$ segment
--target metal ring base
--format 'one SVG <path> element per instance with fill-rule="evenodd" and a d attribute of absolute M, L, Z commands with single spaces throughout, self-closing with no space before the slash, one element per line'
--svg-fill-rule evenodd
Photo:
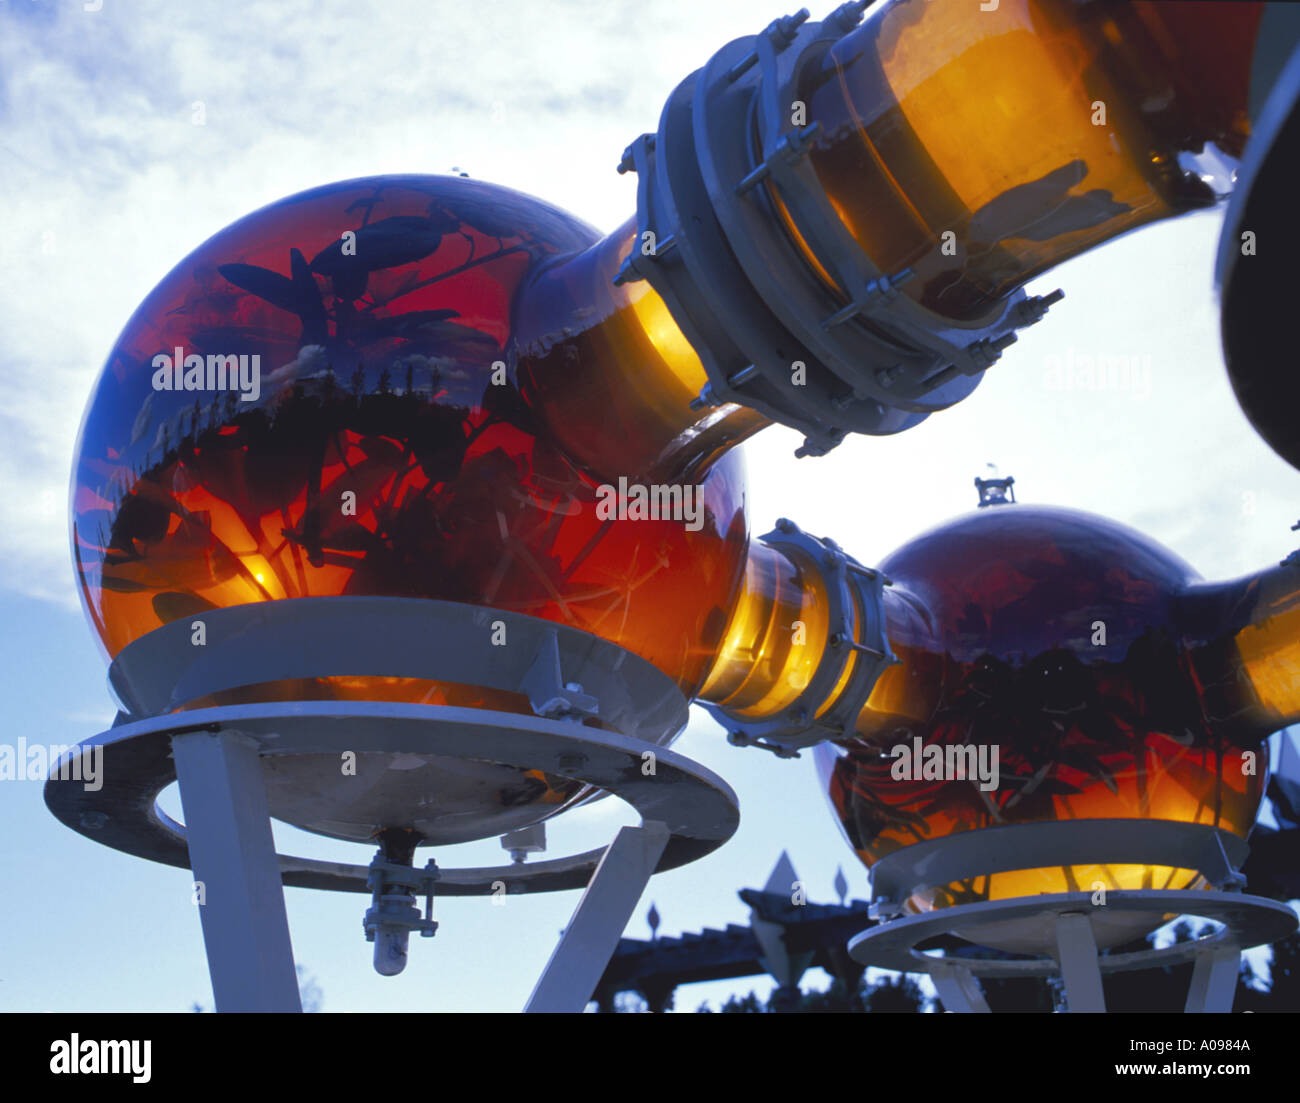
<path fill-rule="evenodd" d="M 923 915 L 913 915 L 885 922 L 854 937 L 849 944 L 850 957 L 867 966 L 932 975 L 936 968 L 951 968 L 955 963 L 973 975 L 995 977 L 1051 976 L 1062 971 L 1058 959 L 1049 957 L 1020 960 L 934 957 L 915 949 L 919 944 L 936 936 L 960 930 L 965 934 L 996 924 L 1019 919 L 1092 912 L 1191 915 L 1223 923 L 1221 930 L 1205 938 L 1157 949 L 1097 957 L 1098 968 L 1104 974 L 1162 966 L 1188 961 L 1214 947 L 1246 949 L 1288 937 L 1300 924 L 1291 908 L 1280 902 L 1239 893 L 1189 890 L 1117 890 L 1106 893 L 1106 905 L 1093 905 L 1090 892 L 1051 894 L 953 906 Z"/>
<path fill-rule="evenodd" d="M 96 745 L 104 747 L 103 786 L 88 792 L 79 780 L 59 780 L 55 769 L 45 787 L 45 803 L 61 822 L 89 838 L 129 854 L 182 868 L 191 868 L 184 827 L 158 808 L 157 797 L 177 776 L 171 753 L 171 738 L 184 733 L 234 731 L 256 742 L 260 756 L 365 751 L 444 755 L 542 770 L 607 790 L 633 806 L 645 822 L 662 821 L 671 835 L 657 870 L 673 869 L 714 851 L 733 835 L 740 821 L 736 796 L 724 781 L 686 757 L 646 741 L 569 722 L 485 710 L 379 702 L 310 701 L 206 708 L 137 721 L 109 729 L 71 749 L 69 759 Z M 486 895 L 504 886 L 507 893 L 562 891 L 585 887 L 605 851 L 604 847 L 571 856 L 526 864 L 441 870 L 438 896 Z M 369 867 L 278 854 L 283 885 L 368 894 Z M 654 754 L 654 774 L 643 773 L 646 753 Z"/>

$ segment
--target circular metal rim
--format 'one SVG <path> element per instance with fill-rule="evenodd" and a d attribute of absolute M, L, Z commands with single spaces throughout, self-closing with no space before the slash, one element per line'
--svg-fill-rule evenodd
<path fill-rule="evenodd" d="M 1108 893 L 1106 905 L 1093 905 L 1091 892 L 1052 894 L 946 907 L 935 912 L 886 921 L 857 935 L 848 943 L 849 956 L 864 966 L 930 974 L 935 967 L 958 965 L 976 976 L 1001 977 L 1050 976 L 1060 973 L 1060 965 L 1053 957 L 1016 961 L 960 957 L 933 957 L 914 949 L 918 944 L 937 935 L 976 931 L 982 927 L 1010 920 L 1102 910 L 1112 913 L 1149 913 L 1198 916 L 1225 924 L 1221 929 L 1208 937 L 1166 947 L 1112 956 L 1100 955 L 1097 960 L 1102 974 L 1187 962 L 1210 947 L 1220 944 L 1245 949 L 1282 939 L 1300 927 L 1300 920 L 1287 904 L 1241 893 L 1189 890 L 1116 890 Z"/>
<path fill-rule="evenodd" d="M 591 785 L 620 797 L 648 821 L 664 822 L 671 835 L 656 872 L 673 869 L 709 854 L 731 838 L 740 823 L 737 797 L 723 779 L 677 752 L 633 738 L 570 722 L 486 710 L 383 702 L 307 701 L 207 708 L 127 723 L 102 732 L 71 749 L 63 763 L 96 746 L 104 748 L 103 785 L 92 793 L 80 781 L 62 780 L 54 767 L 43 791 L 48 808 L 65 825 L 95 841 L 132 855 L 181 868 L 191 868 L 183 827 L 157 808 L 157 797 L 176 777 L 170 738 L 181 734 L 237 732 L 254 741 L 264 755 L 367 751 L 438 754 L 542 770 Z M 487 895 L 504 887 L 507 893 L 561 891 L 585 887 L 605 851 L 603 847 L 574 855 L 522 865 L 442 869 L 437 891 L 440 896 Z M 369 867 L 277 854 L 285 886 L 368 893 Z M 655 771 L 649 776 L 642 772 L 645 753 L 654 753 Z M 357 738 L 357 723 L 370 726 L 363 741 Z"/>
<path fill-rule="evenodd" d="M 760 539 L 764 544 L 786 552 L 801 568 L 821 574 L 828 602 L 825 658 L 799 695 L 775 715 L 755 721 L 711 703 L 701 703 L 703 708 L 723 726 L 747 739 L 757 738 L 788 748 L 807 748 L 826 740 L 851 735 L 857 718 L 884 670 L 898 662 L 886 637 L 883 586 L 888 582 L 878 570 L 864 566 L 832 542 L 818 539 L 785 519 Z M 817 713 L 848 671 L 850 675 L 840 695 L 824 713 Z M 875 649 L 878 657 L 864 649 Z"/>
<path fill-rule="evenodd" d="M 740 180 L 755 168 L 745 136 L 752 106 L 756 105 L 762 134 L 757 164 L 767 164 L 770 179 L 800 233 L 835 277 L 840 293 L 851 300 L 874 279 L 898 274 L 881 271 L 844 228 L 815 172 L 804 156 L 788 161 L 773 154 L 779 142 L 800 132 L 782 106 L 796 99 L 797 81 L 813 50 L 829 48 L 854 29 L 835 20 L 804 24 L 789 45 L 778 50 L 762 35 L 752 41 L 759 60 L 741 80 L 730 80 L 735 43 L 714 55 L 701 71 L 695 116 L 701 173 L 731 250 L 762 299 L 815 360 L 857 396 L 904 415 L 897 432 L 968 397 L 980 383 L 984 369 L 970 375 L 960 373 L 931 391 L 919 384 L 884 386 L 860 364 L 881 363 L 890 343 L 902 345 L 887 361 L 905 361 L 924 371 L 932 360 L 937 374 L 946 362 L 970 366 L 968 344 L 1006 332 L 1025 293 L 1020 287 L 973 319 L 964 321 L 939 315 L 906 295 L 891 298 L 887 313 L 862 309 L 887 336 L 858 332 L 851 326 L 828 328 L 809 319 L 826 319 L 844 307 L 812 280 L 792 288 L 773 282 L 772 273 L 792 264 L 800 271 L 806 264 L 784 235 L 770 232 L 779 221 L 758 187 L 742 198 L 735 192 Z M 841 413 L 840 424 L 862 431 L 849 423 L 860 419 Z"/>
<path fill-rule="evenodd" d="M 662 212 L 668 225 L 656 227 L 660 235 L 672 234 L 697 301 L 692 303 L 679 293 L 676 282 L 659 263 L 641 264 L 638 270 L 670 307 L 687 336 L 698 332 L 709 355 L 703 358 L 713 394 L 724 401 L 742 404 L 815 440 L 828 442 L 832 422 L 819 420 L 820 414 L 806 403 L 793 403 L 787 392 L 790 367 L 774 350 L 784 348 L 794 360 L 816 360 L 767 307 L 734 257 L 703 180 L 693 125 L 695 99 L 703 93 L 697 71 L 675 88 L 665 103 L 653 150 L 653 164 L 646 167 L 646 222 Z M 743 56 L 754 39 L 738 39 L 718 51 L 733 60 Z M 731 373 L 742 371 L 746 364 L 758 369 L 758 378 L 744 385 L 731 385 Z M 694 314 L 701 311 L 706 303 L 704 326 L 692 325 Z M 829 409 L 830 391 L 817 406 Z M 723 339 L 709 336 L 718 329 Z M 767 390 L 753 386 L 761 380 Z M 820 386 L 815 378 L 809 386 Z"/>
<path fill-rule="evenodd" d="M 963 393 L 947 402 L 883 388 L 873 373 L 854 371 L 848 367 L 880 360 L 883 343 L 854 333 L 852 326 L 833 329 L 813 323 L 835 314 L 843 305 L 811 279 L 786 286 L 773 273 L 803 270 L 807 263 L 784 234 L 771 232 L 781 221 L 760 184 L 743 197 L 736 194 L 737 184 L 758 165 L 765 163 L 781 137 L 796 134 L 803 128 L 769 117 L 765 101 L 791 102 L 796 70 L 808 62 L 806 55 L 817 46 L 827 47 L 843 36 L 841 31 L 823 32 L 821 24 L 805 24 L 792 44 L 779 52 L 754 46 L 773 60 L 771 71 L 761 62 L 741 81 L 731 82 L 727 75 L 735 58 L 720 50 L 705 66 L 700 84 L 707 91 L 695 113 L 702 173 L 727 242 L 762 299 L 819 364 L 848 390 L 852 405 L 866 401 L 900 413 L 905 428 L 967 396 L 980 381 L 961 379 Z M 793 165 L 771 160 L 767 182 L 779 193 L 792 221 L 807 242 L 817 241 L 799 217 L 804 203 L 835 215 L 815 174 L 801 156 Z M 877 274 L 869 259 L 856 248 L 849 254 L 857 269 L 871 269 L 870 275 L 857 274 L 863 287 Z M 924 361 L 927 350 L 905 349 L 889 357 L 899 361 Z M 761 148 L 751 151 L 748 138 L 757 111 Z M 845 288 L 843 272 L 835 271 L 837 290 L 850 301 L 858 288 Z M 784 87 L 765 95 L 764 82 L 773 78 Z M 792 180 L 817 182 L 803 191 L 788 187 Z M 829 270 L 839 267 L 823 252 L 817 257 Z M 855 419 L 848 409 L 840 415 L 847 427 Z M 896 305 L 906 310 L 904 295 Z"/>
<path fill-rule="evenodd" d="M 832 314 L 841 306 L 810 279 L 787 284 L 774 273 L 801 271 L 806 264 L 782 232 L 773 232 L 774 214 L 752 195 L 738 196 L 735 190 L 741 179 L 755 167 L 748 159 L 751 106 L 763 98 L 758 82 L 763 67 L 757 64 L 745 78 L 732 82 L 727 74 L 750 52 L 760 51 L 759 37 L 732 42 L 715 53 L 700 72 L 692 114 L 699 171 L 724 241 L 753 292 L 792 339 L 790 344 L 826 375 L 812 381 L 830 404 L 842 388 L 849 388 L 850 405 L 831 416 L 830 424 L 855 431 L 875 420 L 870 404 L 884 404 L 886 393 L 870 375 L 846 380 L 834 367 L 845 360 L 838 333 L 806 323 Z M 782 394 L 790 376 L 790 363 L 763 357 L 758 349 L 747 349 L 757 367 Z M 807 23 L 795 40 L 779 57 L 799 55 L 811 42 Z M 906 415 L 932 412 L 898 405 L 906 413 L 894 416 L 904 429 L 917 419 Z M 895 403 L 889 402 L 878 416 L 885 418 Z M 868 405 L 856 396 L 860 389 Z"/>
<path fill-rule="evenodd" d="M 126 646 L 111 663 L 108 678 L 130 721 L 172 713 L 189 702 L 240 687 L 290 679 L 341 676 L 413 677 L 527 694 L 536 713 L 550 715 L 546 707 L 577 703 L 565 685 L 572 680 L 585 686 L 582 696 L 595 698 L 603 726 L 652 742 L 685 726 L 689 705 L 676 683 L 646 660 L 609 641 L 577 628 L 511 611 L 432 599 L 337 595 L 255 602 L 211 610 L 162 625 Z M 201 647 L 191 645 L 192 625 L 202 622 L 206 640 Z M 496 625 L 509 632 L 510 648 L 493 643 Z"/>
<path fill-rule="evenodd" d="M 1035 821 L 1004 824 L 937 837 L 903 847 L 876 862 L 871 869 L 874 905 L 887 905 L 896 913 L 906 899 L 919 891 L 978 876 L 1066 864 L 1149 864 L 1196 871 L 1217 888 L 1223 888 L 1247 857 L 1250 847 L 1241 837 L 1211 825 L 1171 820 L 1131 818 L 1092 818 L 1075 820 Z"/>

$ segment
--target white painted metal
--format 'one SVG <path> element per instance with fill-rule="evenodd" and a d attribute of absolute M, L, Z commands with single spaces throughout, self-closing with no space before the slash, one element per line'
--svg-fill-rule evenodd
<path fill-rule="evenodd" d="M 190 860 L 201 902 L 199 911 L 217 1011 L 226 1012 L 300 1012 L 301 1004 L 282 888 L 257 745 L 233 731 L 215 733 L 195 732 L 174 736 L 172 745 L 185 820 Z"/>
<path fill-rule="evenodd" d="M 1197 955 L 1185 1008 L 1185 1013 L 1227 1013 L 1231 1011 L 1236 989 L 1242 954 L 1237 946 L 1228 945 L 1207 948 Z"/>
<path fill-rule="evenodd" d="M 947 1011 L 961 1013 L 990 1013 L 989 1008 L 978 980 L 968 969 L 954 963 L 942 962 L 932 967 L 929 974 L 935 986 L 941 1001 Z"/>
<path fill-rule="evenodd" d="M 1102 1013 L 1106 1010 L 1096 941 L 1089 916 L 1082 912 L 1067 912 L 1058 915 L 1056 921 L 1058 958 L 1065 987 L 1068 1010 L 1073 1013 Z"/>
<path fill-rule="evenodd" d="M 671 835 L 665 825 L 652 820 L 637 827 L 624 826 L 606 850 L 571 919 L 525 1007 L 526 1012 L 582 1012 L 589 1001 L 648 882 Z"/>

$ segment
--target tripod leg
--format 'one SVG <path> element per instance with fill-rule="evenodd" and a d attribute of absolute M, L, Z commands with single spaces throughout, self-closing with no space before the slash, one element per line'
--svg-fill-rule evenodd
<path fill-rule="evenodd" d="M 946 1011 L 958 1013 L 990 1013 L 989 1008 L 978 980 L 969 970 L 959 965 L 945 963 L 930 968 L 930 975 Z"/>
<path fill-rule="evenodd" d="M 234 732 L 193 732 L 173 737 L 172 745 L 185 820 L 191 866 L 196 882 L 202 886 L 200 916 L 217 1011 L 241 1012 L 302 1011 L 278 860 L 272 835 L 264 782 L 256 745 Z"/>
<path fill-rule="evenodd" d="M 1193 974 L 1185 1007 L 1185 1013 L 1230 1012 L 1235 994 L 1241 958 L 1240 949 L 1232 946 L 1204 949 L 1196 956 Z"/>
<path fill-rule="evenodd" d="M 1071 912 L 1058 915 L 1056 927 L 1058 958 L 1065 987 L 1068 1011 L 1099 1013 L 1106 1011 L 1100 970 L 1098 963 L 1098 950 L 1089 917 L 1085 913 Z"/>
<path fill-rule="evenodd" d="M 669 833 L 664 824 L 652 822 L 636 827 L 623 827 L 604 853 L 566 929 L 525 1007 L 526 1012 L 582 1012 L 591 998 L 627 924 L 667 844 Z"/>

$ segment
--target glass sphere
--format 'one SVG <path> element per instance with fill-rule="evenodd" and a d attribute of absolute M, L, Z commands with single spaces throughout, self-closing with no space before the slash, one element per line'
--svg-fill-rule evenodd
<path fill-rule="evenodd" d="M 902 547 L 880 565 L 890 580 L 890 641 L 903 663 L 887 672 L 858 724 L 859 738 L 815 752 L 831 804 L 851 844 L 866 866 L 911 843 L 996 825 L 1064 819 L 1141 818 L 1211 824 L 1245 837 L 1254 822 L 1266 778 L 1257 734 L 1234 742 L 1229 732 L 1207 729 L 1189 656 L 1178 626 L 1179 596 L 1198 574 L 1174 554 L 1125 526 L 1087 513 L 1019 504 L 982 509 L 931 531 Z M 1194 871 L 1142 865 L 1092 865 L 999 873 L 916 893 L 909 905 L 919 911 L 992 899 L 1096 889 L 1182 888 L 1202 885 Z M 997 745 L 1000 786 L 986 793 L 972 780 L 895 779 L 892 747 L 922 745 Z M 1051 932 L 983 931 L 977 941 L 1016 950 L 1051 948 Z M 1112 945 L 1142 935 L 1160 920 L 1109 924 L 1102 918 L 1098 940 Z M 1259 765 L 1252 770 L 1245 756 L 1252 750 Z"/>
<path fill-rule="evenodd" d="M 378 595 L 439 599 L 511 610 L 575 626 L 617 642 L 659 667 L 691 697 L 703 680 L 743 567 L 747 539 L 740 460 L 727 456 L 701 480 L 703 525 L 693 530 L 679 520 L 605 520 L 597 516 L 599 481 L 566 454 L 516 387 L 513 319 L 518 300 L 541 269 L 598 241 L 596 231 L 560 210 L 511 190 L 460 177 L 386 176 L 331 184 L 273 203 L 216 234 L 169 272 L 128 321 L 94 387 L 77 446 L 72 493 L 72 550 L 84 608 L 108 657 L 161 624 L 216 608 L 305 596 Z M 511 830 L 570 804 L 578 783 L 501 769 L 462 785 L 450 769 L 428 772 L 416 824 L 409 798 L 394 799 L 389 826 L 417 826 L 430 840 L 459 841 Z M 527 709 L 526 701 L 478 689 L 409 679 L 337 678 L 247 687 L 231 700 L 379 699 Z M 364 814 L 336 817 L 339 795 L 282 817 L 348 837 L 368 833 L 384 807 L 384 786 L 370 787 Z M 282 813 L 296 786 L 280 779 Z"/>

